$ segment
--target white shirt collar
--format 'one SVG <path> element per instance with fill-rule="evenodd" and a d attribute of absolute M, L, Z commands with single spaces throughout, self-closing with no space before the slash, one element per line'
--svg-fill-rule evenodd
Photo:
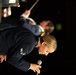
<path fill-rule="evenodd" d="M 39 25 L 40 28 L 43 33 L 44 31 L 44 29 Z"/>

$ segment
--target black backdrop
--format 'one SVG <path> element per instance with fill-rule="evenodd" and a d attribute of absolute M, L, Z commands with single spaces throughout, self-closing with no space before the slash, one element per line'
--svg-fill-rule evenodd
<path fill-rule="evenodd" d="M 26 60 L 30 60 L 28 61 L 36 63 L 37 61 L 37 60 L 41 59 L 43 61 L 42 65 L 41 74 L 39 75 L 45 75 L 49 74 L 47 75 L 56 74 L 54 73 L 59 74 L 66 74 L 66 72 L 69 72 L 67 73 L 72 72 L 67 70 L 72 70 L 76 68 L 75 62 L 76 64 L 75 53 L 75 49 L 72 49 L 75 47 L 72 47 L 76 44 L 73 45 L 73 40 L 75 43 L 75 39 L 73 39 L 72 35 L 73 37 L 73 35 L 71 31 L 72 29 L 70 28 L 74 28 L 74 27 L 76 23 L 74 19 L 75 17 L 75 10 L 76 4 L 75 6 L 76 1 L 72 1 L 56 0 L 40 0 L 36 6 L 35 6 L 31 12 L 31 15 L 30 16 L 38 23 L 44 19 L 48 19 L 52 20 L 55 26 L 56 27 L 57 22 L 58 23 L 61 23 L 62 27 L 62 29 L 61 30 L 57 30 L 55 27 L 55 29 L 53 33 L 51 34 L 54 35 L 57 39 L 58 44 L 57 51 L 52 54 L 49 54 L 48 57 L 43 56 L 39 55 L 36 54 L 36 50 L 34 53 L 34 51 L 30 54 L 27 56 L 26 55 Z M 0 63 L 1 68 L 0 66 L 0 72 L 4 72 L 3 71 L 9 75 L 12 73 L 16 74 L 25 75 L 35 75 L 37 74 L 32 71 L 30 71 L 26 72 L 26 73 L 17 69 L 5 62 L 1 64 Z M 20 15 L 21 15 L 22 11 L 23 13 L 25 9 L 29 9 L 35 1 L 36 0 L 26 0 L 26 2 L 24 3 L 20 1 L 21 8 L 20 6 L 20 8 L 16 7 L 12 7 L 12 16 L 16 17 Z M 74 34 L 75 36 L 75 31 Z M 74 73 L 73 71 L 72 73 Z M 74 32 L 74 29 L 73 30 Z"/>

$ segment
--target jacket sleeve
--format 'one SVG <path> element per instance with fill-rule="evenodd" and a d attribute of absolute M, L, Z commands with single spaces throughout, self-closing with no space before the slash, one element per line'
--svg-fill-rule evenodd
<path fill-rule="evenodd" d="M 40 25 L 33 25 L 29 24 L 26 18 L 22 17 L 21 16 L 20 21 L 21 25 L 25 28 L 29 29 L 34 35 L 39 36 L 40 35 L 42 31 L 39 26 Z"/>
<path fill-rule="evenodd" d="M 6 55 L 9 48 L 6 41 L 2 35 L 0 33 L 0 55 Z"/>
<path fill-rule="evenodd" d="M 29 70 L 30 64 L 29 62 L 23 59 L 19 59 L 19 60 L 13 57 L 9 57 L 11 58 L 7 59 L 7 62 L 12 65 L 16 68 L 17 68 L 25 72 L 27 72 Z"/>
<path fill-rule="evenodd" d="M 27 71 L 29 70 L 30 66 L 30 62 L 27 61 L 23 59 L 24 54 L 25 56 L 31 52 L 35 46 L 36 42 L 34 39 L 31 38 L 33 37 L 29 38 L 31 36 L 27 37 L 27 39 L 23 40 L 14 50 L 8 57 L 7 60 L 7 62 L 19 69 L 26 72 Z M 32 40 L 31 41 L 31 39 L 32 39 Z M 18 41 L 18 43 L 19 43 L 19 42 Z M 22 51 L 22 49 L 23 49 L 23 50 Z"/>

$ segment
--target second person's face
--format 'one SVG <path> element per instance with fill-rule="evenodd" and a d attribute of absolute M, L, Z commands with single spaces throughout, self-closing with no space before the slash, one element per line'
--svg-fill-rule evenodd
<path fill-rule="evenodd" d="M 38 54 L 45 55 L 47 56 L 50 52 L 51 53 L 49 48 L 47 47 L 45 43 L 42 43 L 39 48 L 38 52 L 40 53 Z"/>

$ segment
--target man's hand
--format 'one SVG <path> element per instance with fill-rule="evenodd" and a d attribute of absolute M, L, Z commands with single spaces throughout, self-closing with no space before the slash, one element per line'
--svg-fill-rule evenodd
<path fill-rule="evenodd" d="M 29 17 L 31 12 L 30 10 L 25 10 L 25 12 L 23 14 L 27 17 Z"/>
<path fill-rule="evenodd" d="M 3 63 L 1 62 L 6 61 L 6 55 L 0 55 L 0 63 Z"/>
<path fill-rule="evenodd" d="M 31 64 L 30 69 L 34 71 L 35 72 L 39 73 L 40 75 L 40 70 L 41 66 L 36 64 Z"/>

